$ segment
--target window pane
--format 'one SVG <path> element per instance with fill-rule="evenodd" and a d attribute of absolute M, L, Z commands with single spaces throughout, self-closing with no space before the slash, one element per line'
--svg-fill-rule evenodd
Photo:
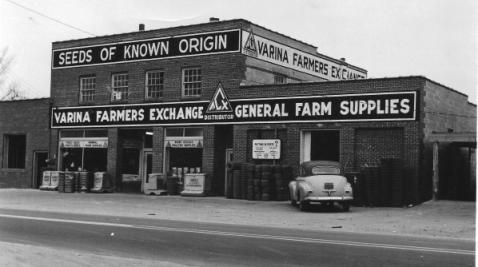
<path fill-rule="evenodd" d="M 203 136 L 203 129 L 201 128 L 185 128 L 185 136 Z"/>
<path fill-rule="evenodd" d="M 182 77 L 183 82 L 182 86 L 183 90 L 183 96 L 200 96 L 202 92 L 202 80 L 201 69 L 199 68 L 189 68 L 187 69 L 183 69 L 183 79 Z"/>
<path fill-rule="evenodd" d="M 18 168 L 22 169 L 25 168 L 26 141 L 26 136 L 24 135 L 7 135 L 5 138 L 8 144 L 7 151 L 7 160 L 8 158 L 7 168 Z"/>
<path fill-rule="evenodd" d="M 60 137 L 83 137 L 84 130 L 61 130 L 60 135 Z"/>
<path fill-rule="evenodd" d="M 158 71 L 152 71 L 146 73 L 146 98 L 158 98 L 163 96 L 163 88 L 164 76 L 164 72 Z"/>
<path fill-rule="evenodd" d="M 94 101 L 95 92 L 96 84 L 96 77 L 94 76 L 87 76 L 85 77 L 80 77 L 80 102 L 89 102 Z"/>
<path fill-rule="evenodd" d="M 126 73 L 122 73 L 120 74 L 113 74 L 112 77 L 112 100 L 127 100 L 129 95 L 128 88 L 128 74 Z"/>
<path fill-rule="evenodd" d="M 183 128 L 167 128 L 166 131 L 166 136 L 183 136 Z"/>
<path fill-rule="evenodd" d="M 85 133 L 85 137 L 107 137 L 108 135 L 108 134 L 107 130 L 86 130 Z"/>

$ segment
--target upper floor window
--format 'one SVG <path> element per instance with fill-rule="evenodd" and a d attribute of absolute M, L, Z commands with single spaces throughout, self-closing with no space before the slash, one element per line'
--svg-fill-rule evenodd
<path fill-rule="evenodd" d="M 26 146 L 26 135 L 4 135 L 4 144 L 5 144 L 4 148 L 3 157 L 4 159 L 3 166 L 7 168 L 23 169 L 25 168 Z"/>
<path fill-rule="evenodd" d="M 79 89 L 80 97 L 80 102 L 92 102 L 94 101 L 96 85 L 96 77 L 94 76 L 83 76 L 85 77 L 80 77 L 79 86 L 80 84 L 80 91 Z"/>
<path fill-rule="evenodd" d="M 283 75 L 279 74 L 275 74 L 274 77 L 274 84 L 283 84 L 287 83 L 287 77 Z"/>
<path fill-rule="evenodd" d="M 120 73 L 116 74 L 112 74 L 112 101 L 127 100 L 128 98 L 128 74 L 126 73 Z"/>
<path fill-rule="evenodd" d="M 164 78 L 164 72 L 160 71 L 150 71 L 146 73 L 146 80 L 145 87 L 146 93 L 145 91 L 146 98 L 160 98 L 163 96 Z"/>
<path fill-rule="evenodd" d="M 195 96 L 201 96 L 202 90 L 202 73 L 200 68 L 194 67 L 196 68 L 186 68 L 182 70 L 182 96 L 184 97 Z"/>

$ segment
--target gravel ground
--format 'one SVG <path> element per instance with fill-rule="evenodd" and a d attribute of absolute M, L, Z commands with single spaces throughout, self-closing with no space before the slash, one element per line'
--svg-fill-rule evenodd
<path fill-rule="evenodd" d="M 149 196 L 137 194 L 122 194 L 60 193 L 53 191 L 42 191 L 30 189 L 0 189 L 0 208 L 76 213 L 85 214 L 97 214 L 119 216 L 155 218 L 199 222 L 210 222 L 230 224 L 264 226 L 290 228 L 303 228 L 311 230 L 322 230 L 409 235 L 415 235 L 435 237 L 469 239 L 474 241 L 475 235 L 475 202 L 443 201 L 430 201 L 413 207 L 401 208 L 382 208 L 352 207 L 350 212 L 341 212 L 326 210 L 317 210 L 309 212 L 300 212 L 287 202 L 234 200 L 220 197 Z"/>
<path fill-rule="evenodd" d="M 313 230 L 345 231 L 380 234 L 417 235 L 435 238 L 453 238 L 475 240 L 475 202 L 441 201 L 431 201 L 413 207 L 401 208 L 376 208 L 354 207 L 347 213 L 328 210 L 316 210 L 309 212 L 300 212 L 287 202 L 268 202 L 226 199 L 221 197 L 148 196 L 136 194 L 89 194 L 75 193 L 71 194 L 29 189 L 0 189 L 0 208 L 105 215 L 152 218 L 191 221 L 290 228 L 302 228 Z M 169 262 L 132 259 L 20 244 L 0 242 L 0 266 L 151 266 L 184 266 Z"/>

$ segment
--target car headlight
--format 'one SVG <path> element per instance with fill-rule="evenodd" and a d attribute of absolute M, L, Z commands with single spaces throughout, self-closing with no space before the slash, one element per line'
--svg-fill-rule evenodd
<path fill-rule="evenodd" d="M 345 194 L 346 193 L 351 193 L 352 191 L 352 187 L 350 183 L 347 183 L 344 187 Z"/>

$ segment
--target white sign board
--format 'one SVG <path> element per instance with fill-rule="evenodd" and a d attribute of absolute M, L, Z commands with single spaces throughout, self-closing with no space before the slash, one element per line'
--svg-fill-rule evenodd
<path fill-rule="evenodd" d="M 205 174 L 203 173 L 194 173 L 196 174 L 186 173 L 184 177 L 184 189 L 181 193 L 181 195 L 194 195 L 203 196 L 205 193 Z"/>
<path fill-rule="evenodd" d="M 104 138 L 62 138 L 60 141 L 60 147 L 63 148 L 107 148 L 108 146 L 108 138 L 106 137 Z"/>
<path fill-rule="evenodd" d="M 203 148 L 202 139 L 184 139 L 182 140 L 167 140 L 165 144 L 166 147 L 179 148 Z"/>
<path fill-rule="evenodd" d="M 331 81 L 363 79 L 367 78 L 367 72 L 363 70 L 352 68 L 345 63 L 339 63 L 319 54 L 310 54 L 299 50 L 273 41 L 246 31 L 242 31 L 242 50 L 243 54 L 275 64 L 302 72 Z"/>
<path fill-rule="evenodd" d="M 281 143 L 280 139 L 254 139 L 253 142 L 253 146 L 252 153 L 253 159 L 280 159 L 281 147 Z"/>

